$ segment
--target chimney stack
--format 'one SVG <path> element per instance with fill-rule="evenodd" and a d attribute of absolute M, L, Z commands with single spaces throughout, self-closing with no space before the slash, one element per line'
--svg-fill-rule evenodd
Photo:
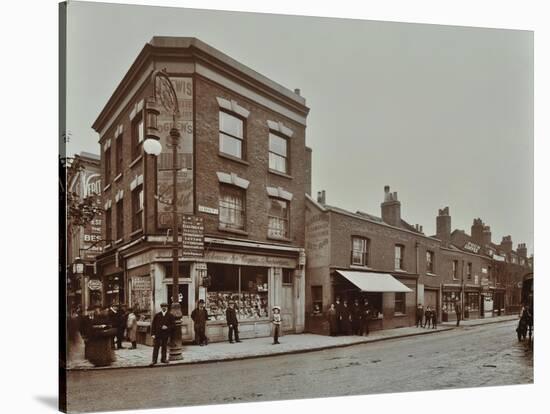
<path fill-rule="evenodd" d="M 321 190 L 323 191 L 318 191 L 317 196 L 317 202 L 320 204 L 325 205 L 326 203 L 326 194 L 325 190 Z"/>
<path fill-rule="evenodd" d="M 527 258 L 527 248 L 525 243 L 519 243 L 517 249 L 518 256 L 525 258 Z"/>
<path fill-rule="evenodd" d="M 485 226 L 483 227 L 482 238 L 482 245 L 485 246 L 489 246 L 491 243 L 491 233 L 490 226 Z"/>
<path fill-rule="evenodd" d="M 484 225 L 483 221 L 479 218 L 476 219 L 475 218 L 471 227 L 471 237 L 473 241 L 477 244 L 481 246 L 484 244 L 483 241 L 483 234 L 485 225 Z"/>
<path fill-rule="evenodd" d="M 401 223 L 401 205 L 397 197 L 397 192 L 390 193 L 390 188 L 387 184 L 384 188 L 384 201 L 381 205 L 382 219 L 384 222 L 393 226 L 399 227 Z"/>
<path fill-rule="evenodd" d="M 449 213 L 449 206 L 438 210 L 438 215 L 436 218 L 436 237 L 442 241 L 446 246 L 450 242 L 451 236 L 451 217 Z"/>
<path fill-rule="evenodd" d="M 500 246 L 503 252 L 507 254 L 509 253 L 513 250 L 513 246 L 512 239 L 510 235 L 506 236 L 505 235 L 502 239 Z"/>
<path fill-rule="evenodd" d="M 300 95 L 301 95 L 301 90 L 299 88 L 295 88 L 294 91 L 295 94 Z"/>

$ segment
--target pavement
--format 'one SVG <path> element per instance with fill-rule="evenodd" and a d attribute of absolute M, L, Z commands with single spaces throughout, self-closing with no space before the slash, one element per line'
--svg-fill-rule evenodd
<path fill-rule="evenodd" d="M 474 320 L 460 321 L 460 327 L 456 328 L 456 322 L 449 322 L 441 323 L 437 329 L 409 327 L 375 331 L 366 336 L 340 336 L 334 337 L 304 333 L 287 335 L 280 337 L 280 345 L 272 345 L 272 337 L 248 339 L 232 344 L 225 342 L 212 343 L 207 346 L 186 345 L 183 349 L 183 359 L 178 361 L 172 361 L 168 364 L 157 363 L 156 367 L 247 359 L 279 355 L 316 351 L 332 348 L 345 347 L 353 345 L 442 332 L 463 327 L 475 326 L 517 320 L 517 314 L 505 316 Z M 71 371 L 90 370 L 107 370 L 121 368 L 139 368 L 148 366 L 151 361 L 152 347 L 144 345 L 138 345 L 137 349 L 129 349 L 131 343 L 124 343 L 125 349 L 115 351 L 116 361 L 108 367 L 95 367 L 88 361 L 83 358 L 83 352 L 75 351 L 72 359 L 67 362 L 67 370 Z"/>

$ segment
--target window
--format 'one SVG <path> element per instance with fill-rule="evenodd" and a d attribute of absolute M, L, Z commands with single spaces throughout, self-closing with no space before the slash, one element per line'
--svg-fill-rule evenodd
<path fill-rule="evenodd" d="M 237 158 L 244 159 L 244 121 L 241 119 L 226 112 L 220 111 L 219 114 L 219 140 L 220 152 L 230 155 Z"/>
<path fill-rule="evenodd" d="M 404 270 L 403 263 L 404 250 L 404 246 L 402 245 L 395 245 L 395 269 L 400 270 Z"/>
<path fill-rule="evenodd" d="M 241 320 L 256 320 L 269 317 L 268 294 L 268 267 L 242 266 L 208 263 L 208 273 L 211 277 L 211 282 L 206 295 L 206 305 L 210 320 L 219 321 L 224 321 L 226 317 L 226 311 L 230 300 L 234 301 L 238 319 Z"/>
<path fill-rule="evenodd" d="M 406 304 L 405 299 L 406 297 L 404 292 L 396 292 L 395 295 L 395 303 L 394 312 L 397 314 L 405 314 L 406 312 Z"/>
<path fill-rule="evenodd" d="M 443 312 L 448 313 L 453 313 L 455 309 L 455 303 L 458 301 L 460 304 L 460 292 L 442 292 L 442 308 Z"/>
<path fill-rule="evenodd" d="M 131 137 L 132 137 L 131 148 L 132 159 L 136 159 L 141 153 L 141 145 L 144 139 L 144 126 L 143 117 L 142 113 L 138 113 L 132 122 L 132 126 Z"/>
<path fill-rule="evenodd" d="M 321 286 L 311 286 L 312 298 L 312 303 L 313 307 L 312 310 L 314 313 L 317 312 L 322 312 L 323 310 L 323 287 Z"/>
<path fill-rule="evenodd" d="M 219 220 L 220 228 L 227 229 L 245 230 L 245 225 L 246 210 L 245 207 L 245 194 L 244 190 L 231 186 L 222 185 L 220 188 L 219 215 Z"/>
<path fill-rule="evenodd" d="M 117 239 L 122 239 L 123 237 L 124 224 L 123 205 L 123 199 L 120 199 L 116 204 L 116 231 L 117 231 L 116 235 Z"/>
<path fill-rule="evenodd" d="M 429 273 L 434 273 L 434 253 L 435 252 L 427 250 L 429 251 L 426 251 L 426 272 Z"/>
<path fill-rule="evenodd" d="M 276 171 L 284 173 L 289 173 L 288 150 L 288 143 L 287 139 L 269 132 L 269 168 Z"/>
<path fill-rule="evenodd" d="M 291 269 L 284 269 L 283 267 L 282 272 L 282 283 L 284 284 L 291 285 L 293 282 L 293 270 Z"/>
<path fill-rule="evenodd" d="M 135 188 L 132 192 L 132 232 L 142 228 L 142 217 L 144 197 L 143 196 L 143 185 L 139 185 L 139 186 Z"/>
<path fill-rule="evenodd" d="M 289 238 L 289 203 L 285 200 L 274 198 L 270 198 L 269 201 L 268 224 L 268 237 L 279 238 Z"/>
<path fill-rule="evenodd" d="M 465 305 L 464 303 L 465 311 L 467 307 L 469 311 L 479 311 L 479 293 L 473 292 L 469 292 L 465 293 Z"/>
<path fill-rule="evenodd" d="M 492 280 L 493 275 L 492 274 L 492 270 L 491 266 L 488 266 L 487 271 L 488 276 L 488 280 Z"/>
<path fill-rule="evenodd" d="M 106 241 L 109 245 L 112 241 L 112 209 L 110 208 L 106 210 L 105 222 L 106 226 Z"/>
<path fill-rule="evenodd" d="M 104 151 L 105 161 L 104 167 L 105 169 L 105 182 L 107 185 L 110 181 L 111 175 L 111 147 Z"/>
<path fill-rule="evenodd" d="M 123 157 L 123 141 L 122 143 L 123 138 L 121 134 L 116 140 L 115 157 L 116 155 L 116 173 L 117 175 L 122 173 Z"/>
<path fill-rule="evenodd" d="M 468 263 L 467 266 L 467 279 L 470 280 L 472 279 L 472 263 Z"/>
<path fill-rule="evenodd" d="M 458 278 L 458 260 L 453 260 L 452 265 L 452 273 L 453 279 L 457 280 Z"/>
<path fill-rule="evenodd" d="M 351 264 L 353 265 L 364 266 L 368 266 L 368 256 L 369 240 L 365 238 L 357 237 L 352 237 L 352 241 Z"/>

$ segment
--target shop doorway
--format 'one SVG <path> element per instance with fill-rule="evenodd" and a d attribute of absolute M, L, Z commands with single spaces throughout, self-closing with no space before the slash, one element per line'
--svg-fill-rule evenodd
<path fill-rule="evenodd" d="M 282 326 L 283 332 L 294 331 L 294 323 L 293 300 L 293 286 L 283 284 L 282 289 L 281 314 L 282 322 Z"/>

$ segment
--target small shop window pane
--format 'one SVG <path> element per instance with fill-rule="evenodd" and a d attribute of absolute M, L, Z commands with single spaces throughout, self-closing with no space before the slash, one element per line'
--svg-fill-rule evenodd
<path fill-rule="evenodd" d="M 292 284 L 293 282 L 292 278 L 294 271 L 291 269 L 283 269 L 282 272 L 282 283 L 285 284 Z"/>

